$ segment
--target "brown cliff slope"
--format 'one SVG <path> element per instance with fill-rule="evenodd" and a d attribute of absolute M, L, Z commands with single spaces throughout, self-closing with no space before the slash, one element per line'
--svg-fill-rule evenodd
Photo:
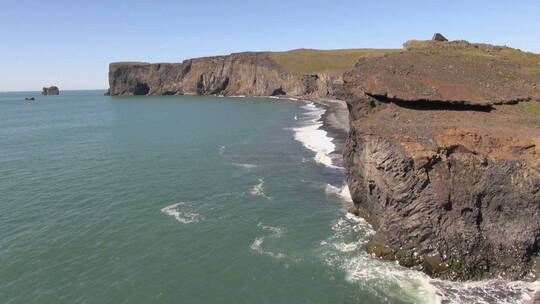
<path fill-rule="evenodd" d="M 351 129 L 344 153 L 344 163 L 347 170 L 347 179 L 355 205 L 354 211 L 364 216 L 375 225 L 377 232 L 367 250 L 385 259 L 398 260 L 402 265 L 422 270 L 436 277 L 458 280 L 493 278 L 532 279 L 539 274 L 538 258 L 540 241 L 540 71 L 540 56 L 508 48 L 463 42 L 413 41 L 405 45 L 408 50 L 378 58 L 361 59 L 354 70 L 344 76 L 345 85 L 340 97 L 348 102 Z"/>

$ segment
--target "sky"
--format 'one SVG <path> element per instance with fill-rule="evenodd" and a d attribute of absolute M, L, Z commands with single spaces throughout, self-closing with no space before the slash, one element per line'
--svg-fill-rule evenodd
<path fill-rule="evenodd" d="M 35 91 L 44 86 L 57 85 L 62 90 L 89 89 L 108 89 L 108 63 L 118 61 L 177 62 L 194 57 L 226 54 L 244 51 L 278 51 L 301 48 L 331 49 L 354 48 L 401 48 L 404 41 L 411 39 L 430 39 L 435 32 L 441 32 L 451 40 L 463 39 L 473 42 L 485 42 L 540 53 L 540 0 L 451 0 L 407 1 L 369 0 L 226 0 L 217 1 L 203 0 L 153 1 L 125 0 L 77 0 L 49 1 L 2 0 L 0 8 L 0 91 Z"/>

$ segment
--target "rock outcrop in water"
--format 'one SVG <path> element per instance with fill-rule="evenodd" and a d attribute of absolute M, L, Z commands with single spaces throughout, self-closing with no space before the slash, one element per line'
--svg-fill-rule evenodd
<path fill-rule="evenodd" d="M 368 251 L 384 259 L 396 260 L 405 266 L 423 270 L 432 276 L 455 280 L 482 279 L 486 278 L 531 279 L 539 275 L 540 225 L 540 55 L 522 52 L 514 49 L 462 41 L 434 41 L 410 41 L 405 44 L 406 50 L 379 58 L 362 58 L 354 70 L 344 76 L 344 87 L 341 97 L 348 102 L 351 129 L 344 153 L 344 163 L 347 170 L 347 180 L 355 206 L 354 212 L 363 216 L 375 226 L 377 233 L 368 246 Z"/>
<path fill-rule="evenodd" d="M 42 90 L 42 95 L 59 95 L 59 91 L 58 87 L 54 86 L 50 86 L 52 87 L 43 87 Z"/>

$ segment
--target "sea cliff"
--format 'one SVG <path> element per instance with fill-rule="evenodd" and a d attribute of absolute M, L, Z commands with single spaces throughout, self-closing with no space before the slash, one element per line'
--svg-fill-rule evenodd
<path fill-rule="evenodd" d="M 349 104 L 351 129 L 344 152 L 347 180 L 355 206 L 352 211 L 367 218 L 378 231 L 368 246 L 369 252 L 384 259 L 397 260 L 402 265 L 422 270 L 435 277 L 456 280 L 495 278 L 531 280 L 538 277 L 538 259 L 540 234 L 540 55 L 522 52 L 511 48 L 469 43 L 464 41 L 409 41 L 402 52 L 378 58 L 360 60 L 354 70 L 344 76 L 344 88 L 341 97 Z"/>
<path fill-rule="evenodd" d="M 285 52 L 253 52 L 237 53 L 225 56 L 206 57 L 186 60 L 180 63 L 161 63 L 123 62 L 111 63 L 109 69 L 109 82 L 110 88 L 108 94 L 112 96 L 125 95 L 214 95 L 235 96 L 239 95 L 254 96 L 277 96 L 281 95 L 314 97 L 325 98 L 334 96 L 338 87 L 342 84 L 342 73 L 351 69 L 359 58 L 384 55 L 395 50 L 372 50 L 368 49 L 323 51 L 302 49 Z"/>

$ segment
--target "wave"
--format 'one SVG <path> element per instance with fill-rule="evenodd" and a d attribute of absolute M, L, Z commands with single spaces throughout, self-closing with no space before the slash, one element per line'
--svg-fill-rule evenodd
<path fill-rule="evenodd" d="M 326 110 L 318 107 L 313 103 L 310 103 L 301 107 L 308 111 L 303 116 L 303 122 L 305 126 L 293 128 L 295 141 L 296 140 L 300 142 L 308 149 L 316 153 L 315 158 L 314 156 L 315 161 L 331 168 L 342 168 L 334 165 L 331 155 L 336 149 L 331 137 L 327 136 L 328 133 L 320 128 L 323 124 L 320 120 Z"/>
<path fill-rule="evenodd" d="M 351 202 L 353 201 L 350 193 L 348 185 L 344 183 L 341 188 L 328 184 L 326 185 L 325 192 L 328 195 L 334 195 L 339 197 L 343 200 L 347 202 Z"/>
<path fill-rule="evenodd" d="M 263 237 L 257 237 L 254 241 L 250 246 L 251 249 L 257 252 L 262 255 L 267 255 L 279 259 L 285 258 L 287 256 L 282 253 L 276 253 L 262 249 L 262 245 L 265 239 L 269 238 L 274 239 L 279 238 L 283 236 L 283 228 L 269 226 L 265 226 L 260 223 L 256 226 L 259 228 L 266 231 L 270 231 L 271 233 L 270 235 Z"/>
<path fill-rule="evenodd" d="M 163 208 L 160 211 L 170 216 L 172 216 L 179 222 L 186 224 L 191 223 L 198 222 L 202 219 L 200 215 L 196 213 L 187 212 L 183 212 L 180 210 L 180 206 L 184 206 L 185 204 L 184 202 L 180 202 Z"/>
<path fill-rule="evenodd" d="M 327 265 L 337 268 L 345 272 L 345 279 L 351 283 L 360 285 L 362 289 L 377 297 L 386 298 L 388 302 L 437 303 L 492 303 L 497 304 L 528 303 L 536 290 L 540 289 L 540 282 L 533 283 L 496 280 L 473 282 L 453 282 L 433 279 L 421 272 L 403 267 L 396 263 L 372 258 L 365 250 L 365 246 L 375 233 L 371 226 L 364 220 L 351 214 L 347 215 L 337 220 L 332 227 L 334 235 L 321 243 L 321 256 Z"/>
<path fill-rule="evenodd" d="M 259 184 L 254 185 L 250 191 L 250 194 L 263 197 L 267 199 L 272 199 L 271 197 L 267 196 L 264 192 L 264 179 L 260 178 L 262 179 L 259 179 Z"/>
<path fill-rule="evenodd" d="M 233 166 L 241 167 L 247 169 L 251 169 L 259 167 L 257 166 L 259 165 L 244 163 L 232 163 Z"/>

